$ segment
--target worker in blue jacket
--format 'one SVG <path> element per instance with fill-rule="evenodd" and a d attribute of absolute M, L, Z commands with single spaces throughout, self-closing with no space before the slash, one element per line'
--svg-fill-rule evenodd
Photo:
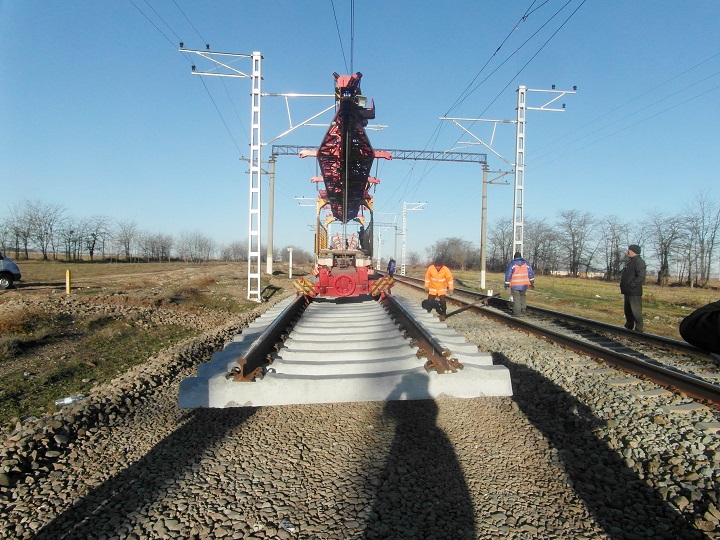
<path fill-rule="evenodd" d="M 523 258 L 520 252 L 516 252 L 513 259 L 508 265 L 505 274 L 505 288 L 510 287 L 513 301 L 513 316 L 518 317 L 526 310 L 526 290 L 530 287 L 534 288 L 534 272 L 530 264 Z"/>

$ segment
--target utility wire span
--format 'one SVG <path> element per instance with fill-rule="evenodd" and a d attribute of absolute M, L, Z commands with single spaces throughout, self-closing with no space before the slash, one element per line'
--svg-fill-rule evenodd
<path fill-rule="evenodd" d="M 214 99 L 207 86 L 203 77 L 199 77 L 209 97 L 229 135 L 232 141 L 238 152 L 239 156 L 243 154 L 229 127 L 217 105 Z"/>
<path fill-rule="evenodd" d="M 203 77 L 199 77 L 207 94 L 211 101 L 218 115 L 240 156 L 243 154 L 230 128 L 218 106 Z M 133 0 L 128 0 L 144 18 L 172 45 L 174 50 L 177 50 L 177 43 L 172 41 L 135 3 Z M 149 4 L 148 0 L 144 0 L 147 5 L 155 14 L 176 37 L 179 43 L 181 40 L 178 35 L 155 9 Z M 234 103 L 226 87 L 224 87 L 228 96 L 243 129 L 247 132 L 235 108 Z M 201 39 L 203 38 L 174 0 L 176 6 Z M 192 65 L 192 61 L 186 57 L 189 64 Z M 224 80 L 222 85 L 226 86 Z"/>
<path fill-rule="evenodd" d="M 617 130 L 605 136 L 590 142 L 583 146 L 569 151 L 555 159 L 561 158 L 586 148 L 619 133 L 629 129 L 658 116 L 705 95 L 720 89 L 720 85 L 709 89 L 695 96 L 689 98 L 649 116 L 642 119 L 634 123 Z M 554 160 L 549 160 L 531 169 L 536 170 L 542 166 Z"/>
<path fill-rule="evenodd" d="M 348 71 L 348 67 L 347 62 L 345 55 L 341 33 L 339 27 L 337 16 L 334 4 L 334 0 L 330 0 L 331 5 L 336 28 L 338 35 L 339 42 L 341 50 L 346 72 Z"/>
<path fill-rule="evenodd" d="M 534 0 L 523 15 L 508 33 L 501 43 L 495 50 L 472 80 L 461 93 L 460 95 L 442 116 L 447 117 L 454 110 L 462 104 L 466 98 L 481 86 L 491 76 L 527 43 L 529 39 L 527 40 L 519 47 L 505 60 L 471 91 L 469 90 L 478 78 L 514 32 L 519 28 L 521 23 L 527 20 L 530 15 L 546 4 L 550 0 L 547 0 L 531 12 L 536 0 Z M 434 148 L 442 130 L 443 122 L 439 120 L 434 130 L 424 148 L 430 147 Z M 539 28 L 541 29 L 550 22 L 551 18 Z M 429 164 L 425 164 L 426 171 Z"/>
<path fill-rule="evenodd" d="M 175 48 L 178 45 L 175 43 L 169 38 L 167 36 L 132 0 L 128 0 L 135 8 L 164 38 Z"/>
<path fill-rule="evenodd" d="M 534 10 L 530 11 L 535 3 L 535 1 L 529 6 L 525 13 L 506 36 L 501 43 L 460 95 L 450 107 L 443 116 L 447 117 L 454 110 L 462 104 L 467 97 L 476 91 L 479 87 L 514 55 L 521 49 L 561 11 L 567 4 L 561 8 L 549 19 L 531 36 L 524 42 L 494 70 L 474 88 L 470 92 L 470 89 L 478 78 L 512 35 L 520 26 L 520 24 L 526 21 L 530 15 L 546 4 L 550 0 L 547 0 Z"/>
<path fill-rule="evenodd" d="M 202 37 L 197 29 L 180 7 L 175 0 L 173 0 L 173 2 L 177 8 L 196 33 L 200 38 L 202 42 L 207 44 L 207 41 Z"/>
<path fill-rule="evenodd" d="M 618 119 L 580 137 L 575 138 L 573 142 L 577 142 L 587 138 L 599 132 L 617 124 L 629 118 L 655 106 L 679 94 L 681 94 L 694 87 L 714 77 L 720 75 L 720 72 L 716 72 L 704 78 L 676 91 Z M 636 123 L 611 133 L 597 140 L 602 140 L 618 132 L 623 131 L 629 127 L 633 126 L 648 119 L 673 109 L 677 106 L 672 106 L 661 111 Z M 698 97 L 706 94 L 708 92 L 704 92 L 696 96 L 687 99 L 679 104 L 685 103 Z M 563 148 L 559 148 L 550 152 L 546 152 L 543 156 L 545 157 L 554 153 L 558 152 Z M 554 160 L 543 160 L 549 162 Z"/>
<path fill-rule="evenodd" d="M 554 140 L 538 148 L 537 151 L 542 150 L 568 137 L 607 116 L 613 113 L 662 87 L 690 72 L 720 55 L 720 53 L 716 53 L 710 57 L 700 62 L 659 84 L 642 93 L 609 111 L 566 133 Z M 716 73 L 699 82 L 703 81 L 718 74 Z M 687 88 L 698 83 L 695 83 Z"/>
<path fill-rule="evenodd" d="M 180 38 L 163 18 L 152 6 L 148 1 L 149 0 L 144 0 L 147 5 L 155 14 L 165 25 L 175 36 L 178 43 L 180 40 Z"/>
<path fill-rule="evenodd" d="M 549 1 L 547 0 L 533 11 L 530 11 L 537 0 L 533 0 L 531 4 L 520 19 L 513 27 L 500 44 L 471 81 L 442 116 L 447 117 L 451 112 L 462 104 L 466 98 L 499 69 L 507 60 L 504 61 L 473 90 L 469 90 L 478 78 L 507 41 L 510 37 L 529 16 Z M 443 121 L 438 121 L 434 130 L 423 149 L 427 150 L 428 147 L 435 148 L 443 127 Z M 425 163 L 420 178 L 413 188 L 413 197 L 419 186 L 422 181 L 436 165 Z M 410 173 L 414 172 L 414 163 L 411 168 Z M 407 194 L 407 190 L 401 197 L 404 198 Z"/>
<path fill-rule="evenodd" d="M 517 78 L 548 44 L 587 1 L 588 0 L 583 0 L 579 6 L 573 11 L 542 45 L 522 67 L 517 71 L 513 77 L 480 114 L 479 116 L 482 116 Z M 570 0 L 553 16 L 553 18 L 572 1 Z"/>
<path fill-rule="evenodd" d="M 502 47 L 513 32 L 532 14 L 545 5 L 547 1 L 533 9 L 535 2 L 534 0 L 523 16 L 508 34 L 473 80 L 466 88 L 461 95 L 449 109 L 448 113 L 457 107 L 495 73 L 500 67 L 506 63 L 519 51 L 524 47 L 544 28 L 562 12 L 573 0 L 569 0 L 561 7 L 497 67 L 469 92 L 468 90 L 492 59 Z M 485 108 L 480 116 L 486 112 L 505 91 L 558 33 L 588 0 L 583 0 L 532 56 Z M 415 195 L 425 177 L 438 164 L 425 164 L 425 169 L 415 184 L 409 185 L 409 178 L 412 174 L 406 176 L 408 186 L 402 194 L 401 199 L 411 192 Z M 438 123 L 425 148 L 435 145 L 439 136 L 442 122 Z M 454 144 L 458 144 L 460 139 L 458 138 Z M 413 165 L 411 172 L 415 170 Z"/>

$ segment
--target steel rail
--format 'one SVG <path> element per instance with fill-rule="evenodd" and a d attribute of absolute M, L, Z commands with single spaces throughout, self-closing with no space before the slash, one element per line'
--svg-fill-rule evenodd
<path fill-rule="evenodd" d="M 251 382 L 264 376 L 264 368 L 271 362 L 270 355 L 276 347 L 277 343 L 283 340 L 288 331 L 302 314 L 309 303 L 307 298 L 299 294 L 296 299 L 285 308 L 278 316 L 260 335 L 250 346 L 244 354 L 235 361 L 239 364 L 226 374 L 226 378 L 231 378 L 237 382 Z"/>
<path fill-rule="evenodd" d="M 554 317 L 584 326 L 623 335 L 633 339 L 656 345 L 667 347 L 682 352 L 716 361 L 715 357 L 709 352 L 698 348 L 684 341 L 649 333 L 639 333 L 621 326 L 585 318 L 580 316 L 569 314 L 535 306 L 528 305 L 527 310 L 531 313 L 536 313 L 548 317 Z M 512 302 L 495 296 L 491 297 L 474 291 L 456 288 L 455 291 L 477 298 L 476 302 L 491 305 L 507 307 Z M 466 302 L 449 296 L 447 300 L 463 307 L 452 314 L 469 308 Z M 409 280 L 412 284 L 421 283 L 421 279 L 405 276 L 394 278 L 402 282 Z"/>
<path fill-rule="evenodd" d="M 412 340 L 414 346 L 419 346 L 418 357 L 424 356 L 427 360 L 425 367 L 426 371 L 434 370 L 440 374 L 450 372 L 454 373 L 463 368 L 462 364 L 456 359 L 452 358 L 452 352 L 446 347 L 441 344 L 401 305 L 390 295 L 383 295 L 380 302 L 393 319 L 404 329 Z"/>
<path fill-rule="evenodd" d="M 712 358 L 711 353 L 695 347 L 684 341 L 648 333 L 640 333 L 620 326 L 593 320 L 574 315 L 562 313 L 536 306 L 527 306 L 528 312 L 533 312 L 550 317 L 556 317 L 585 326 L 593 327 L 602 330 L 609 331 L 614 333 L 626 335 L 634 339 L 639 340 L 653 344 L 672 348 L 679 351 L 708 358 Z"/>
<path fill-rule="evenodd" d="M 468 309 L 506 324 L 528 332 L 541 338 L 550 340 L 574 351 L 601 359 L 628 372 L 646 377 L 658 384 L 678 390 L 693 398 L 709 402 L 720 407 L 720 385 L 706 381 L 697 376 L 683 372 L 650 359 L 642 359 L 573 338 L 513 317 L 471 305 Z M 606 329 L 621 333 L 620 327 L 588 320 L 541 308 L 534 309 L 557 317 L 572 319 L 582 324 L 601 326 Z M 628 332 L 636 339 L 654 341 L 658 344 L 673 346 L 681 346 L 682 342 L 650 334 Z M 412 282 L 423 281 L 416 278 L 409 279 L 405 276 L 397 280 L 411 287 L 423 288 Z M 449 297 L 447 300 L 459 305 L 468 305 L 460 299 Z M 705 352 L 688 345 L 690 349 L 697 354 Z M 472 291 L 460 291 L 475 296 L 484 296 Z"/>

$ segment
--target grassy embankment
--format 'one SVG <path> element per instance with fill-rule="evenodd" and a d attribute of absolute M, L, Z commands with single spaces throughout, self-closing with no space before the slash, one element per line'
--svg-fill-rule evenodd
<path fill-rule="evenodd" d="M 197 313 L 200 309 L 234 314 L 251 309 L 258 304 L 246 300 L 242 287 L 246 280 L 245 265 L 190 265 L 182 263 L 142 264 L 74 263 L 19 261 L 23 277 L 17 289 L 0 292 L 0 425 L 12 420 L 55 410 L 54 399 L 67 396 L 88 393 L 94 385 L 108 381 L 160 351 L 186 338 L 200 333 L 199 329 L 177 324 L 158 324 L 140 310 L 131 308 L 166 307 L 183 312 Z M 65 273 L 68 268 L 72 273 L 72 297 L 85 299 L 90 304 L 112 302 L 132 309 L 118 311 L 119 315 L 52 313 L 40 305 L 36 307 L 19 306 L 12 300 L 43 299 L 65 295 Z"/>

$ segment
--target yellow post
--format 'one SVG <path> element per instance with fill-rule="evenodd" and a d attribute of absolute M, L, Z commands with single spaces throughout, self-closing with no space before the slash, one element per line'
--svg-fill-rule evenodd
<path fill-rule="evenodd" d="M 66 271 L 66 294 L 70 295 L 71 291 L 71 272 L 68 268 Z"/>

